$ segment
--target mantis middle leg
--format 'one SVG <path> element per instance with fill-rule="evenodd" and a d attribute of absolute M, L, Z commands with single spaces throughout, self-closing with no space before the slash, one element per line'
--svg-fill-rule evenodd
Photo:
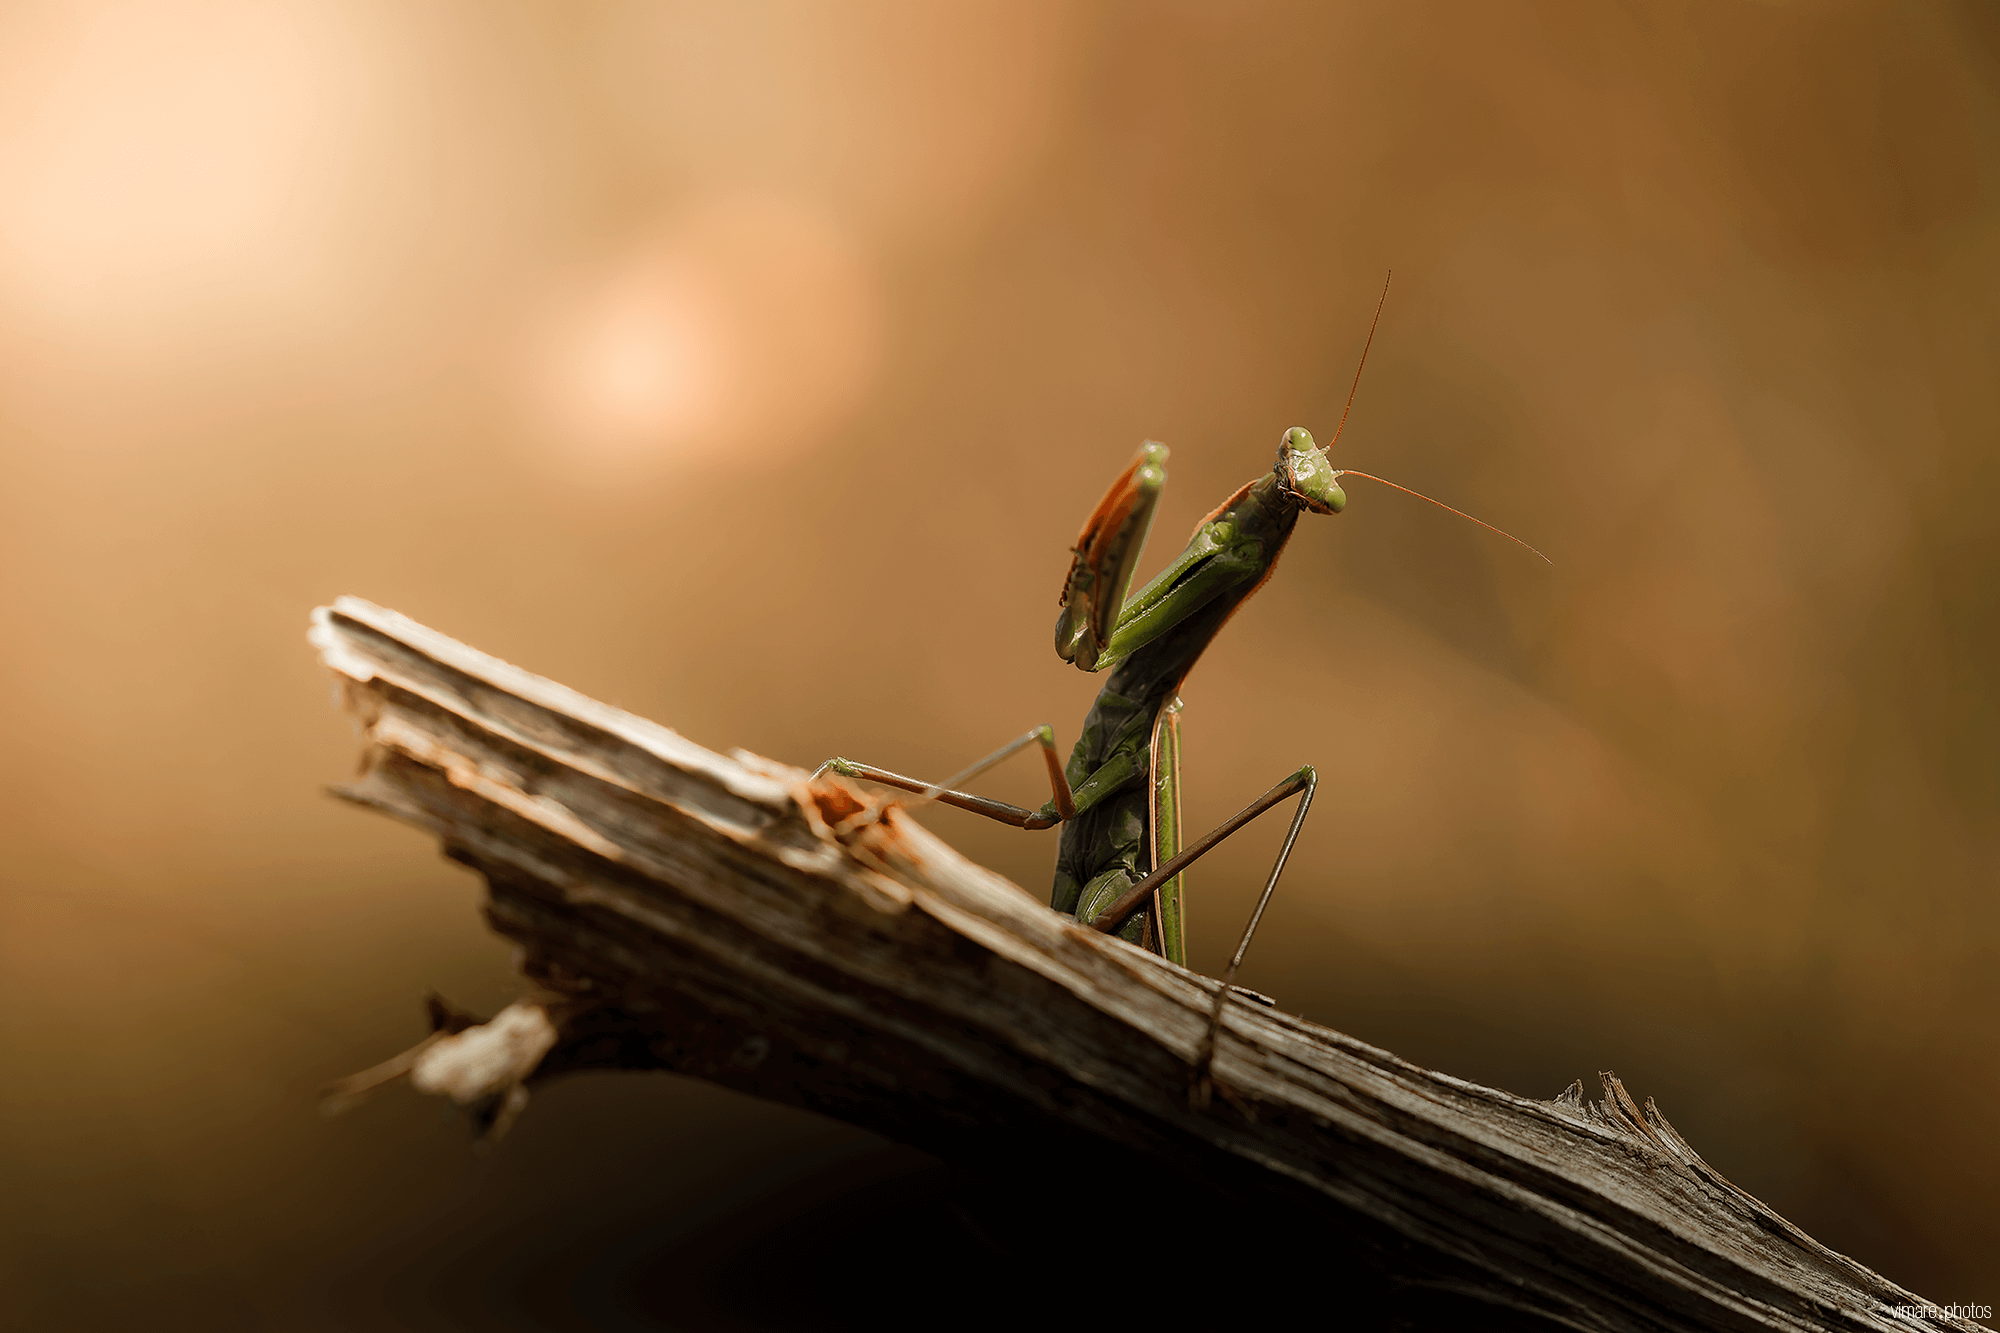
<path fill-rule="evenodd" d="M 1045 724 L 1031 730 L 943 782 L 932 784 L 836 756 L 825 761 L 813 774 L 815 778 L 830 770 L 920 794 L 920 802 L 933 800 L 1024 829 L 1044 829 L 1076 817 L 1076 804 L 1055 745 L 1052 727 Z M 1056 818 L 1000 801 L 956 790 L 958 784 L 971 780 L 1030 744 L 1040 742 L 1050 780 Z"/>

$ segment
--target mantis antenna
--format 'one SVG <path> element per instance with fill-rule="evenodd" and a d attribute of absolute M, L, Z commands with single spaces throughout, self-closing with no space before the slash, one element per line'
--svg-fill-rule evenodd
<path fill-rule="evenodd" d="M 1413 489 L 1364 472 L 1351 469 L 1337 469 L 1333 474 L 1335 478 L 1348 475 L 1359 476 L 1399 490 L 1437 506 L 1506 538 L 1541 558 L 1552 565 L 1552 560 L 1537 549 L 1508 532 Z"/>
<path fill-rule="evenodd" d="M 1333 476 L 1354 475 L 1389 486 L 1433 504 L 1510 540 L 1552 565 L 1552 561 L 1536 548 L 1507 532 L 1413 489 L 1385 479 L 1352 469 L 1334 470 Z M 1378 303 L 1343 413 L 1334 435 L 1324 448 L 1329 453 L 1337 443 L 1353 404 L 1365 364 L 1393 276 L 1393 270 L 1389 270 Z"/>
<path fill-rule="evenodd" d="M 1385 277 L 1385 282 L 1363 351 L 1351 389 L 1339 424 L 1334 435 L 1325 448 L 1329 450 L 1337 443 L 1349 414 L 1356 395 L 1368 352 L 1372 346 L 1372 342 L 1393 276 L 1393 270 L 1389 270 Z"/>

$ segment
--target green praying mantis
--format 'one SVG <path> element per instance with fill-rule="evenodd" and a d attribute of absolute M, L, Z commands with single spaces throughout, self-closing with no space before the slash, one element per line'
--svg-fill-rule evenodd
<path fill-rule="evenodd" d="M 1404 486 L 1328 462 L 1348 415 L 1345 410 L 1332 440 L 1323 448 L 1303 426 L 1284 432 L 1271 470 L 1241 487 L 1199 522 L 1183 552 L 1134 595 L 1126 596 L 1165 481 L 1166 446 L 1147 441 L 1092 511 L 1081 529 L 1062 594 L 1054 641 L 1058 656 L 1086 672 L 1111 672 L 1085 719 L 1081 735 L 1066 764 L 1059 761 L 1053 728 L 1039 725 L 943 783 L 929 783 L 837 756 L 819 769 L 878 782 L 1025 829 L 1062 828 L 1050 901 L 1052 908 L 1095 930 L 1114 934 L 1185 967 L 1184 872 L 1193 862 L 1261 814 L 1295 796 L 1300 799 L 1265 885 L 1225 972 L 1202 1064 L 1205 1070 L 1225 1002 L 1235 990 L 1234 980 L 1310 809 L 1318 778 L 1311 764 L 1302 766 L 1217 828 L 1184 846 L 1179 748 L 1180 685 L 1224 624 L 1270 577 L 1302 514 L 1339 514 L 1347 503 L 1338 479 L 1351 474 L 1403 490 L 1538 552 L 1503 531 Z M 1036 811 L 959 790 L 962 784 L 1030 745 L 1040 745 L 1048 771 L 1053 799 Z"/>

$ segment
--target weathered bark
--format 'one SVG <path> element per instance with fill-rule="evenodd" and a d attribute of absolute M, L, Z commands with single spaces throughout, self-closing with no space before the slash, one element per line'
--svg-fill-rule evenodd
<path fill-rule="evenodd" d="M 1329 1029 L 1238 999 L 1228 1003 L 1212 1070 L 1220 1095 L 1197 1107 L 1189 1084 L 1217 996 L 1218 983 L 1060 918 L 1026 891 L 956 855 L 893 805 L 741 751 L 720 757 L 668 730 L 505 664 L 367 602 L 347 599 L 315 613 L 312 636 L 365 731 L 362 775 L 339 794 L 436 832 L 448 854 L 488 878 L 490 924 L 519 945 L 532 994 L 486 1025 L 434 1003 L 434 1035 L 421 1047 L 346 1084 L 343 1097 L 400 1074 L 469 1106 L 489 1129 L 505 1129 L 535 1080 L 589 1068 L 670 1069 L 860 1124 L 1011 1183 L 1024 1198 L 1086 1198 L 1113 1230 L 1091 1233 L 1112 1278 L 1128 1252 L 1102 1237 L 1124 1227 L 1144 1236 L 1162 1190 L 1255 1222 L 1254 1246 L 1277 1246 L 1277 1268 L 1322 1290 L 1337 1279 L 1343 1310 L 1391 1290 L 1406 1325 L 1445 1324 L 1475 1309 L 1478 1325 L 1614 1330 L 1971 1328 L 1805 1235 L 1705 1165 L 1648 1100 L 1643 1111 L 1609 1073 L 1602 1102 L 1585 1103 L 1580 1084 L 1552 1102 L 1533 1101 L 1424 1070 Z"/>

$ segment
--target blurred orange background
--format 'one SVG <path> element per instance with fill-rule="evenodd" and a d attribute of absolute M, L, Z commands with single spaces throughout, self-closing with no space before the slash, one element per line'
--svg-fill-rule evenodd
<path fill-rule="evenodd" d="M 1058 663 L 1048 638 L 1075 528 L 1142 438 L 1174 450 L 1146 574 L 1298 424 L 1332 434 L 1385 271 L 1397 275 L 1336 461 L 1411 484 L 1533 541 L 1554 566 L 1398 493 L 1356 481 L 1345 515 L 1303 521 L 1282 567 L 1187 683 L 1188 823 L 1204 828 L 1308 760 L 1325 786 L 1242 978 L 1302 1014 L 1453 1074 L 1539 1098 L 1613 1068 L 1724 1173 L 1823 1241 L 1935 1300 L 2000 1303 L 2000 1051 L 2000 672 L 2000 20 L 1976 5 L 515 3 L 166 0 L 148 6 L 24 1 L 0 12 L 0 534 L 6 763 L 0 937 L 0 1284 L 27 1327 L 619 1327 L 636 1274 L 755 1260 L 777 1225 L 824 1225 L 926 1169 L 863 1133 L 670 1076 L 578 1079 L 546 1089 L 496 1154 L 476 1159 L 439 1106 L 398 1091 L 324 1122 L 315 1090 L 414 1041 L 426 988 L 490 1012 L 516 993 L 505 950 L 479 923 L 480 885 L 419 834 L 328 800 L 357 746 L 303 637 L 309 608 L 351 591 L 723 750 L 738 745 L 806 767 L 833 753 L 938 776 L 1043 720 L 1068 744 L 1099 682 Z M 1281 830 L 1276 823 L 1237 838 L 1192 875 L 1192 963 L 1219 969 Z M 1044 893 L 1055 843 L 945 812 L 925 817 L 972 856 Z M 990 790 L 1037 803 L 1035 765 L 1022 761 Z"/>

